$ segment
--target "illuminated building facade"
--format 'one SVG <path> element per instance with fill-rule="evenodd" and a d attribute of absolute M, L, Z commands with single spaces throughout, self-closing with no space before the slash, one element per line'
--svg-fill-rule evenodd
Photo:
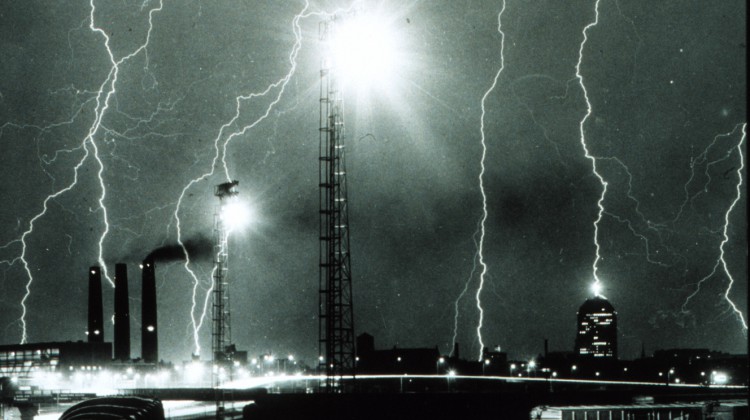
<path fill-rule="evenodd" d="M 26 378 L 35 372 L 64 372 L 68 370 L 89 368 L 90 369 L 99 369 L 103 366 L 111 363 L 112 353 L 112 344 L 105 342 L 60 342 L 34 343 L 0 346 L 0 376 Z"/>
<path fill-rule="evenodd" d="M 575 343 L 575 353 L 578 357 L 592 360 L 617 360 L 618 356 L 617 349 L 617 313 L 609 301 L 604 296 L 599 295 L 585 301 L 581 306 L 577 315 L 577 333 Z"/>

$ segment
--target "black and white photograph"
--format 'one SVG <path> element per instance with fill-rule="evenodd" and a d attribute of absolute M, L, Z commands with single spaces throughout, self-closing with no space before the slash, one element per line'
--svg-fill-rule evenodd
<path fill-rule="evenodd" d="M 0 419 L 594 419 L 748 419 L 747 6 L 740 0 L 287 0 L 4 0 L 0 5 L 0 407 Z"/>

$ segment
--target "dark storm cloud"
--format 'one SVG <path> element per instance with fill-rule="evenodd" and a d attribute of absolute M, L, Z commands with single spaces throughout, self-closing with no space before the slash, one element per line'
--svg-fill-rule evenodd
<path fill-rule="evenodd" d="M 152 260 L 155 262 L 162 262 L 185 261 L 185 251 L 187 251 L 191 260 L 202 261 L 210 261 L 212 254 L 213 244 L 211 240 L 204 236 L 199 236 L 188 239 L 184 241 L 184 247 L 177 243 L 167 245 L 156 248 L 149 253 L 144 260 Z"/>

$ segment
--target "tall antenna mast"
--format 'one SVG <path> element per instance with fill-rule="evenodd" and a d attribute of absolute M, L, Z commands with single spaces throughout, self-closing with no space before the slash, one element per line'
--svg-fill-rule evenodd
<path fill-rule="evenodd" d="M 219 388 L 231 368 L 233 356 L 229 343 L 231 343 L 231 332 L 229 298 L 227 287 L 228 253 L 227 245 L 228 231 L 224 218 L 227 201 L 238 194 L 238 181 L 232 181 L 217 185 L 215 189 L 215 195 L 221 201 L 218 210 L 214 216 L 214 247 L 213 252 L 214 258 L 213 281 L 214 286 L 213 293 L 212 316 L 212 352 L 213 356 L 212 377 L 212 384 L 215 390 L 216 410 L 216 419 L 224 419 L 225 407 L 224 403 L 225 399 L 224 391 Z"/>
<path fill-rule="evenodd" d="M 319 138 L 319 172 L 320 232 L 319 312 L 319 370 L 326 373 L 325 392 L 344 392 L 340 379 L 345 376 L 355 376 L 355 356 L 351 269 L 350 264 L 348 208 L 346 179 L 343 110 L 343 103 L 333 64 L 330 57 L 323 57 L 321 68 Z M 335 38 L 336 15 L 320 23 L 320 39 L 324 44 L 329 43 Z"/>

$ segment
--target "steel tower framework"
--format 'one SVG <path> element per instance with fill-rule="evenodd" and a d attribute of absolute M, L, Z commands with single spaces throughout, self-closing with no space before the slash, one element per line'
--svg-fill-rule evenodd
<path fill-rule="evenodd" d="M 343 104 L 334 68 L 329 58 L 323 58 L 321 69 L 319 131 L 319 216 L 320 220 L 319 265 L 319 370 L 326 373 L 325 392 L 343 392 L 339 378 L 355 374 L 354 322 L 352 296 L 352 282 L 350 262 L 348 206 L 345 159 Z M 336 16 L 320 23 L 320 38 L 325 45 L 334 39 Z"/>
<path fill-rule="evenodd" d="M 225 410 L 224 402 L 226 398 L 223 390 L 219 388 L 222 381 L 222 369 L 225 373 L 232 369 L 232 355 L 228 348 L 231 338 L 230 309 L 228 292 L 227 288 L 228 254 L 227 246 L 228 232 L 222 217 L 226 200 L 238 194 L 237 188 L 238 180 L 217 185 L 215 189 L 215 195 L 220 201 L 220 206 L 214 216 L 214 245 L 213 252 L 214 258 L 213 281 L 212 324 L 212 352 L 213 356 L 212 377 L 212 384 L 215 390 L 216 412 L 216 419 L 223 419 Z"/>

